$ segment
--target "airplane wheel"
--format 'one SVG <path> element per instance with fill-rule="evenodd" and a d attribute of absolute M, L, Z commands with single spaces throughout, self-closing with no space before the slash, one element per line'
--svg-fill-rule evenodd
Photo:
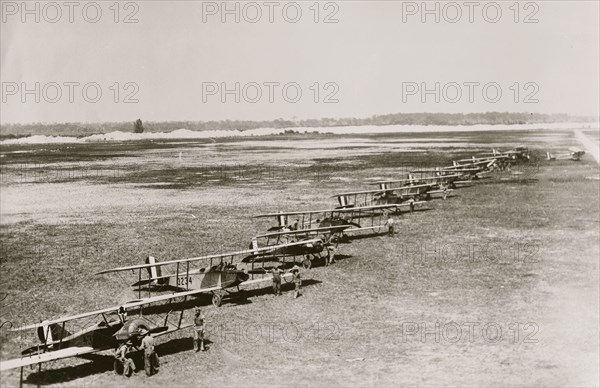
<path fill-rule="evenodd" d="M 212 304 L 216 307 L 217 307 L 221 306 L 222 302 L 222 297 L 220 294 L 214 293 L 212 297 Z"/>
<path fill-rule="evenodd" d="M 306 258 L 305 260 L 304 258 L 303 264 L 302 262 L 304 268 L 306 269 L 310 269 L 312 265 L 312 260 L 311 262 L 310 258 Z"/>

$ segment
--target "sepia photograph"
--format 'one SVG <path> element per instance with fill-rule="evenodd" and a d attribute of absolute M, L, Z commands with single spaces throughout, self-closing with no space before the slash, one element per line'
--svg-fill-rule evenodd
<path fill-rule="evenodd" d="M 401 1 L 391 0 L 201 1 L 197 0 L 0 0 L 0 387 L 600 387 L 600 0 Z"/>

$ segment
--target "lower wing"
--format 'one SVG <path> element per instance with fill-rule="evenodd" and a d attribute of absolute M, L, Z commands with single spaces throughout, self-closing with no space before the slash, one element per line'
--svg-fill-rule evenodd
<path fill-rule="evenodd" d="M 25 366 L 38 364 L 65 358 L 73 357 L 105 350 L 104 348 L 95 348 L 87 346 L 81 347 L 71 347 L 67 348 L 35 355 L 27 356 L 21 358 L 4 361 L 0 361 L 0 371 L 3 371 Z"/>

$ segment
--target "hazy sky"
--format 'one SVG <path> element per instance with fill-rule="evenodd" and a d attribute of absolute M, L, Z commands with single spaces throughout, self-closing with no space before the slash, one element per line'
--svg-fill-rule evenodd
<path fill-rule="evenodd" d="M 108 1 L 63 3 L 27 2 L 30 13 L 24 12 L 21 2 L 2 1 L 1 48 L 2 122 L 131 121 L 139 117 L 145 120 L 267 120 L 279 118 L 359 117 L 398 112 L 466 112 L 507 111 L 599 115 L 599 1 L 476 2 L 426 2 L 430 14 L 424 13 L 422 2 L 367 1 L 227 2 L 231 14 L 222 13 L 225 3 L 193 1 L 148 1 L 120 2 Z M 222 96 L 222 86 L 233 91 Z M 127 96 L 137 102 L 124 103 Z M 430 93 L 421 95 L 424 86 Z"/>

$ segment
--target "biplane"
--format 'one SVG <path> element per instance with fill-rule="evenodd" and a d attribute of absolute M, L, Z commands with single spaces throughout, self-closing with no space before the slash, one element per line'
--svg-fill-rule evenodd
<path fill-rule="evenodd" d="M 367 206 L 360 206 L 322 210 L 282 212 L 263 214 L 253 216 L 253 218 L 275 218 L 278 224 L 269 228 L 268 231 L 276 231 L 289 229 L 289 222 L 290 217 L 296 217 L 294 224 L 298 225 L 298 230 L 320 227 L 347 226 L 342 232 L 342 236 L 346 237 L 350 234 L 359 233 L 365 231 L 379 232 L 383 230 L 387 217 L 391 214 L 396 214 L 400 212 L 401 207 L 407 206 L 412 207 L 413 202 L 403 204 L 390 204 Z"/>
<path fill-rule="evenodd" d="M 505 160 L 511 159 L 511 157 L 507 155 L 502 154 L 498 155 L 485 157 L 478 157 L 472 156 L 471 158 L 463 159 L 458 160 L 454 161 L 455 165 L 475 165 L 479 163 L 484 164 L 488 161 L 488 163 L 494 160 L 496 161 Z"/>
<path fill-rule="evenodd" d="M 332 198 L 336 198 L 339 205 L 338 208 L 342 209 L 346 208 L 361 207 L 379 205 L 390 205 L 395 204 L 401 206 L 408 206 L 412 212 L 416 204 L 422 204 L 421 200 L 427 200 L 432 198 L 432 195 L 442 192 L 434 189 L 433 184 L 419 184 L 417 185 L 406 185 L 394 188 L 388 188 L 382 189 L 340 193 L 332 195 Z"/>
<path fill-rule="evenodd" d="M 498 163 L 498 158 L 483 158 L 478 160 L 468 159 L 461 161 L 463 162 L 457 161 L 453 161 L 453 165 L 444 168 L 451 170 L 455 170 L 463 168 L 476 168 L 482 171 L 488 171 L 494 168 Z"/>
<path fill-rule="evenodd" d="M 39 343 L 22 351 L 22 358 L 0 361 L 0 371 L 32 365 L 44 363 L 65 358 L 74 357 L 117 348 L 123 342 L 131 341 L 134 346 L 138 346 L 141 340 L 140 330 L 144 329 L 156 336 L 165 335 L 190 326 L 182 324 L 184 309 L 182 308 L 180 314 L 175 323 L 170 322 L 171 309 L 157 324 L 147 316 L 142 316 L 142 311 L 145 306 L 168 300 L 170 306 L 173 299 L 181 297 L 185 299 L 197 291 L 192 291 L 153 297 L 129 302 L 120 306 L 111 307 L 71 316 L 63 317 L 35 324 L 9 329 L 13 332 L 35 330 Z M 128 319 L 117 313 L 121 311 L 136 311 L 140 312 L 138 317 Z M 97 323 L 89 325 L 78 323 L 91 318 L 97 318 Z"/>
<path fill-rule="evenodd" d="M 118 306 L 41 322 L 36 324 L 11 329 L 11 331 L 35 330 L 40 343 L 22 351 L 22 358 L 0 361 L 0 371 L 31 365 L 40 364 L 60 359 L 79 356 L 116 348 L 123 342 L 131 341 L 135 347 L 141 340 L 140 330 L 144 329 L 156 336 L 168 334 L 191 326 L 191 324 L 183 324 L 186 298 L 200 294 L 213 293 L 212 303 L 216 306 L 221 305 L 224 290 L 233 287 L 247 286 L 272 280 L 272 276 L 264 276 L 254 279 L 254 271 L 250 274 L 236 269 L 233 263 L 236 256 L 241 257 L 249 253 L 256 253 L 255 249 L 236 252 L 188 259 L 159 262 L 150 257 L 145 264 L 110 269 L 97 273 L 104 274 L 138 269 L 138 281 L 132 285 L 138 288 L 138 299 Z M 157 323 L 142 314 L 144 307 L 160 302 L 168 302 L 169 312 Z M 317 239 L 257 249 L 259 254 L 268 254 L 284 248 L 321 241 Z M 179 315 L 175 323 L 170 322 L 170 314 L 174 311 L 171 307 L 173 299 L 183 298 Z M 85 325 L 72 324 L 82 329 L 73 330 L 66 325 L 86 319 L 97 318 L 97 323 Z M 176 272 L 169 275 L 162 275 L 161 266 L 176 266 Z M 195 269 L 189 263 L 207 261 L 211 266 Z M 121 314 L 121 310 L 129 313 L 139 311 L 138 317 L 128 319 Z M 142 286 L 147 286 L 148 297 L 142 298 Z M 155 295 L 151 293 L 161 291 L 176 291 L 167 294 Z M 286 280 L 291 277 L 291 272 L 281 276 Z M 148 277 L 142 279 L 142 271 L 147 271 Z M 266 274 L 264 264 L 260 274 Z"/>
<path fill-rule="evenodd" d="M 468 184 L 475 180 L 484 179 L 489 178 L 489 174 L 497 164 L 497 159 L 487 159 L 483 160 L 461 164 L 456 161 L 454 161 L 452 166 L 439 167 L 414 170 L 410 172 L 412 175 L 419 174 L 422 179 L 424 174 L 433 174 L 437 177 L 460 175 L 453 180 L 453 186 L 460 184 Z"/>
<path fill-rule="evenodd" d="M 453 190 L 455 181 L 462 176 L 458 174 L 452 174 L 444 175 L 440 174 L 431 176 L 418 177 L 411 173 L 407 174 L 408 178 L 373 182 L 369 185 L 377 185 L 381 191 L 391 190 L 408 187 L 412 187 L 425 184 L 430 185 L 433 190 L 427 192 L 426 194 L 430 197 L 435 194 L 441 194 L 445 199 Z"/>
<path fill-rule="evenodd" d="M 329 260 L 330 251 L 329 246 L 337 246 L 338 242 L 343 240 L 343 232 L 351 226 L 349 225 L 339 225 L 337 226 L 332 226 L 292 230 L 285 228 L 278 232 L 272 232 L 265 234 L 255 236 L 252 240 L 250 247 L 255 253 L 244 258 L 244 262 L 263 260 L 268 256 L 288 255 L 305 257 L 301 264 L 306 268 L 311 269 L 313 259 L 322 259 Z M 269 247 L 275 245 L 295 243 L 293 242 L 306 242 L 305 244 L 295 245 L 283 245 L 276 250 L 265 255 L 260 253 L 258 249 L 262 247 Z"/>
<path fill-rule="evenodd" d="M 273 280 L 269 277 L 254 279 L 255 270 L 253 261 L 243 259 L 249 256 L 276 257 L 279 261 L 288 257 L 295 257 L 292 249 L 309 244 L 319 244 L 319 239 L 310 240 L 226 253 L 160 262 L 150 256 L 144 264 L 121 267 L 101 271 L 96 274 L 104 274 L 128 271 L 138 272 L 138 281 L 132 284 L 132 287 L 137 288 L 138 297 L 141 298 L 143 292 L 148 292 L 148 298 L 152 297 L 152 293 L 168 291 L 188 292 L 193 290 L 195 294 L 212 294 L 212 304 L 217 307 L 222 304 L 224 296 L 234 294 L 228 289 L 236 288 L 238 294 L 244 296 L 239 287 Z M 244 263 L 251 263 L 253 267 L 242 270 L 237 267 Z M 163 267 L 170 267 L 171 271 L 163 276 Z M 258 273 L 265 274 L 264 266 Z M 147 277 L 142 274 L 146 273 Z"/>
<path fill-rule="evenodd" d="M 435 181 L 434 179 L 444 179 L 448 177 L 449 181 L 448 187 L 454 189 L 458 187 L 464 187 L 473 184 L 473 182 L 481 179 L 485 179 L 489 178 L 487 172 L 481 168 L 476 167 L 470 168 L 465 167 L 457 168 L 459 167 L 453 168 L 444 167 L 444 169 L 438 167 L 434 168 L 414 170 L 410 172 L 411 175 L 417 177 L 417 179 L 431 179 Z"/>
<path fill-rule="evenodd" d="M 499 151 L 493 148 L 491 153 L 483 153 L 478 156 L 485 157 L 492 157 L 499 158 L 504 157 L 513 160 L 522 160 L 526 161 L 530 160 L 530 156 L 529 149 L 524 146 L 518 146 L 511 150 L 505 151 Z"/>
<path fill-rule="evenodd" d="M 582 150 L 577 148 L 569 148 L 569 150 L 565 152 L 563 152 L 557 155 L 554 155 L 549 152 L 547 152 L 547 160 L 551 161 L 558 160 L 567 160 L 580 161 L 582 157 L 585 153 L 586 152 Z"/>

